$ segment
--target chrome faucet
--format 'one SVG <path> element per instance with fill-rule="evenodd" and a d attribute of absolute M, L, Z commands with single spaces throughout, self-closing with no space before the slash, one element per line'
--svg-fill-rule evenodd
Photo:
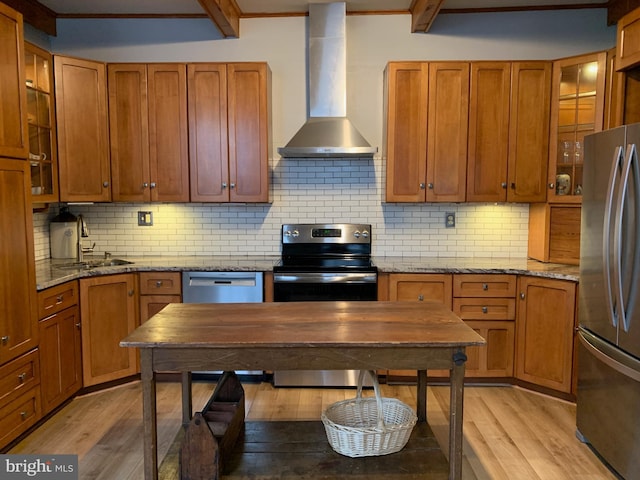
<path fill-rule="evenodd" d="M 86 224 L 82 215 L 77 215 L 77 260 L 79 263 L 84 261 L 83 257 L 85 253 L 92 253 L 96 244 L 94 243 L 92 247 L 86 248 L 82 247 L 82 238 L 89 238 L 89 232 Z"/>

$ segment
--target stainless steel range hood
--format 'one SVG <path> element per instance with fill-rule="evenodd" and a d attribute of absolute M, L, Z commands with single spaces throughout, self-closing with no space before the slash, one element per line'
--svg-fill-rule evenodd
<path fill-rule="evenodd" d="M 285 147 L 278 148 L 278 153 L 283 157 L 305 158 L 328 157 L 351 157 L 370 158 L 377 152 L 377 148 L 370 145 L 346 116 L 346 5 L 343 1 L 336 3 L 309 3 L 308 74 L 309 106 L 309 116 L 307 121 L 294 136 Z"/>

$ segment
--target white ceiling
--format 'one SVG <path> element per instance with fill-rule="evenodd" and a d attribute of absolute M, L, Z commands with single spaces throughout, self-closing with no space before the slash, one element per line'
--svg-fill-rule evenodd
<path fill-rule="evenodd" d="M 79 15 L 85 14 L 90 15 L 182 15 L 205 14 L 197 0 L 39 0 L 39 2 L 60 15 L 70 14 Z M 445 0 L 442 9 L 468 9 L 549 6 L 579 5 L 592 4 L 596 7 L 600 6 L 605 7 L 607 0 Z M 308 4 L 331 1 L 336 0 L 235 0 L 243 15 L 277 14 L 290 13 L 304 13 L 308 11 Z M 371 11 L 375 12 L 390 11 L 408 11 L 413 0 L 345 0 L 348 12 L 356 12 Z"/>

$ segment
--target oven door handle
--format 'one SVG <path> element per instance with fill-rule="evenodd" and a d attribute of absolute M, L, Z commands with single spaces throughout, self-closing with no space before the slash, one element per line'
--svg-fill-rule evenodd
<path fill-rule="evenodd" d="M 336 283 L 373 283 L 377 282 L 377 274 L 372 272 L 356 272 L 346 273 L 324 272 L 298 272 L 296 273 L 274 273 L 274 283 L 315 283 L 319 284 Z"/>

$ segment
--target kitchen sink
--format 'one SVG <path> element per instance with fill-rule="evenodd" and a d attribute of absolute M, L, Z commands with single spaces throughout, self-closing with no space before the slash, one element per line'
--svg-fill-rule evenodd
<path fill-rule="evenodd" d="M 63 270 L 85 270 L 102 267 L 117 266 L 133 264 L 133 262 L 121 259 L 115 258 L 110 258 L 106 259 L 94 260 L 79 262 L 74 262 L 56 265 L 53 267 Z"/>

